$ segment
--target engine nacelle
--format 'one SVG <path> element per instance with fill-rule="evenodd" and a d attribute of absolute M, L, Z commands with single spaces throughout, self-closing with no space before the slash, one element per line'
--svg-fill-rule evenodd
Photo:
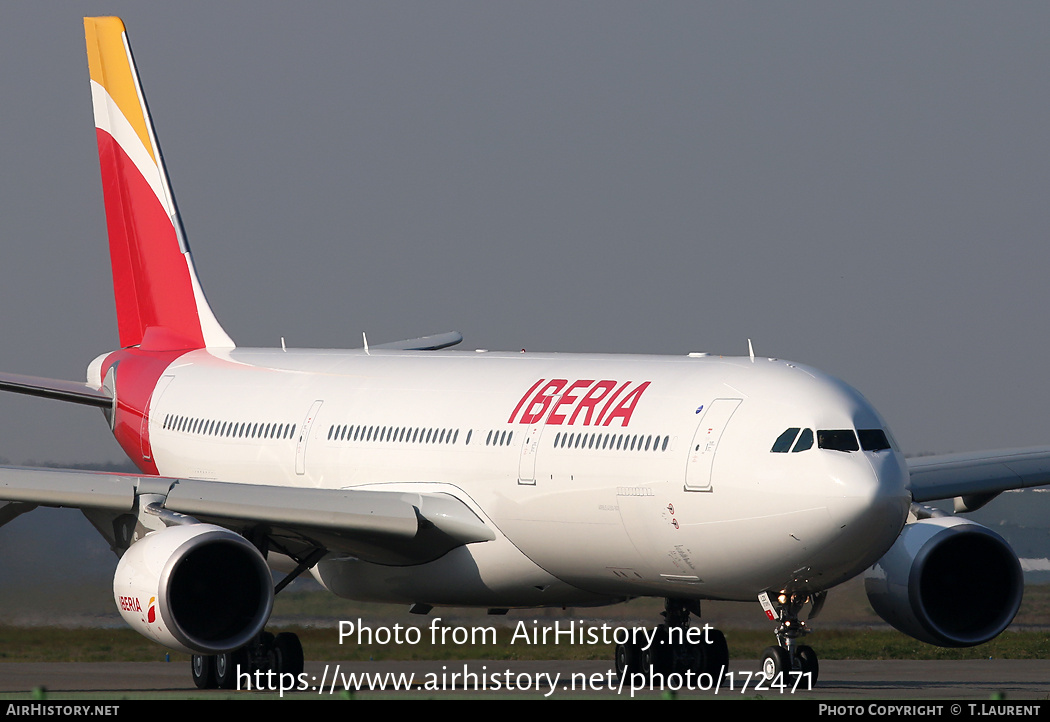
<path fill-rule="evenodd" d="M 865 586 L 869 601 L 878 615 L 897 629 L 919 640 L 944 647 L 974 646 L 991 640 L 1008 626 L 1018 610 L 1023 592 L 1024 582 L 1018 558 L 1006 541 L 992 530 L 966 519 L 951 516 L 925 519 L 906 525 L 894 545 L 865 575 Z"/>
<path fill-rule="evenodd" d="M 244 538 L 224 528 L 208 524 L 193 524 L 172 527 L 149 534 L 128 549 L 118 563 L 113 585 L 116 604 L 124 620 L 138 632 L 170 648 L 191 653 L 214 654 L 242 647 L 262 630 L 271 613 L 274 594 L 272 576 L 261 553 Z"/>

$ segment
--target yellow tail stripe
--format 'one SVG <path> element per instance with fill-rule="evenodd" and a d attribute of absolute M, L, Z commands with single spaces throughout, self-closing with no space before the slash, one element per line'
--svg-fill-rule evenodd
<path fill-rule="evenodd" d="M 105 89 L 132 127 L 155 164 L 156 155 L 151 142 L 143 107 L 128 54 L 125 38 L 125 28 L 120 18 L 114 17 L 84 18 L 90 77 Z"/>

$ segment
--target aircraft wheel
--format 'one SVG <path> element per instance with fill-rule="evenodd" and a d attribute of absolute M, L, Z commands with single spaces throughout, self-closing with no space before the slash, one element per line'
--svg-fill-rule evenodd
<path fill-rule="evenodd" d="M 236 689 L 238 669 L 245 673 L 250 673 L 248 652 L 242 648 L 229 652 L 221 653 L 215 656 L 214 671 L 216 686 L 220 689 Z"/>
<path fill-rule="evenodd" d="M 799 671 L 804 674 L 810 674 L 810 683 L 815 684 L 817 680 L 819 669 L 818 659 L 815 651 L 810 646 L 802 645 L 796 649 L 795 655 Z"/>
<path fill-rule="evenodd" d="M 728 672 L 729 656 L 728 644 L 724 635 L 720 630 L 711 629 L 708 634 L 708 642 L 705 657 L 705 667 L 703 671 L 709 673 L 716 681 L 718 676 Z"/>
<path fill-rule="evenodd" d="M 667 627 L 661 625 L 657 627 L 651 643 L 648 648 L 640 651 L 642 672 L 649 673 L 651 669 L 654 673 L 665 674 L 671 673 L 674 662 L 674 650 L 670 647 Z"/>
<path fill-rule="evenodd" d="M 199 689 L 213 689 L 217 688 L 217 683 L 214 672 L 214 657 L 207 655 L 200 655 L 194 654 L 191 659 L 191 667 L 192 675 L 195 686 Z"/>
<path fill-rule="evenodd" d="M 763 674 L 768 681 L 774 681 L 780 674 L 782 680 L 784 675 L 791 671 L 791 661 L 789 653 L 782 647 L 776 646 L 766 647 L 763 653 L 761 667 Z"/>
<path fill-rule="evenodd" d="M 297 635 L 293 633 L 281 633 L 276 636 L 273 647 L 277 674 L 291 674 L 297 679 L 304 671 L 304 655 L 301 643 Z"/>
<path fill-rule="evenodd" d="M 707 670 L 710 651 L 709 646 L 702 641 L 697 643 L 687 643 L 680 645 L 676 650 L 676 658 L 675 671 L 681 673 L 692 672 L 698 675 Z"/>
<path fill-rule="evenodd" d="M 617 644 L 615 648 L 615 657 L 616 671 L 618 676 L 622 676 L 625 672 L 629 674 L 640 671 L 640 664 L 641 658 L 639 647 L 635 644 L 629 642 L 624 644 Z"/>
<path fill-rule="evenodd" d="M 655 641 L 648 648 L 641 651 L 641 662 L 642 672 L 649 674 L 650 672 L 660 674 L 666 674 L 670 672 L 670 657 L 665 646 L 659 646 L 659 642 Z"/>

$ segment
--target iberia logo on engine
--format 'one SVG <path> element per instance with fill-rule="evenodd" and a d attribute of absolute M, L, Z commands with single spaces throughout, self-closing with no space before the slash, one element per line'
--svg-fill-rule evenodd
<path fill-rule="evenodd" d="M 142 615 L 143 611 L 140 601 L 137 597 L 120 596 L 117 601 L 122 612 L 136 612 Z M 156 620 L 156 597 L 151 597 L 147 606 L 145 617 L 145 621 L 153 624 Z"/>

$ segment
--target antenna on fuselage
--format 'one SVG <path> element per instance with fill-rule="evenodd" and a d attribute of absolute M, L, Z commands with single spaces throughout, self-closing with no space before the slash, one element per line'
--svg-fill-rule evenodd
<path fill-rule="evenodd" d="M 748 342 L 749 354 L 751 362 L 754 363 L 755 359 L 754 351 L 751 339 L 749 337 Z"/>
<path fill-rule="evenodd" d="M 362 331 L 362 336 L 363 340 L 364 348 L 366 355 L 370 355 L 369 353 L 369 349 L 367 341 L 366 333 Z"/>

